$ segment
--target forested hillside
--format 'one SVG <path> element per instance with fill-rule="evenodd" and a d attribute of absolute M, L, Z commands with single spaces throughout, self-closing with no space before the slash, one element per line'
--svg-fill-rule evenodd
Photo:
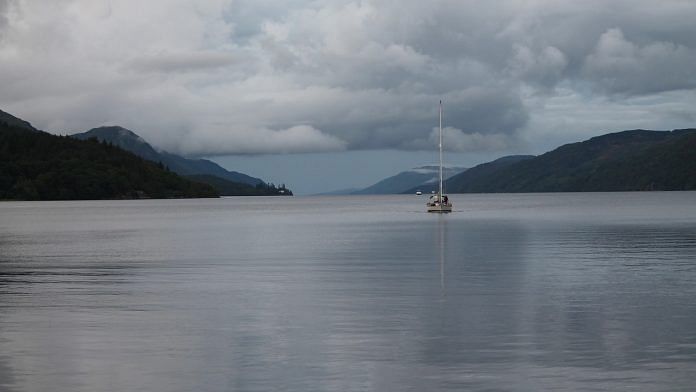
<path fill-rule="evenodd" d="M 148 161 L 108 143 L 100 142 L 95 139 L 85 141 L 31 130 L 26 127 L 0 121 L 0 199 L 21 200 L 121 199 L 126 198 L 166 198 L 217 197 L 218 193 L 212 186 L 185 179 L 166 169 L 163 165 Z"/>

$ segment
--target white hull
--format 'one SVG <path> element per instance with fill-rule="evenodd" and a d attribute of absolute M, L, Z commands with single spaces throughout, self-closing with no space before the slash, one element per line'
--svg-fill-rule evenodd
<path fill-rule="evenodd" d="M 452 212 L 452 205 L 450 204 L 445 205 L 441 205 L 437 204 L 439 205 L 428 205 L 427 208 L 427 212 L 445 213 Z"/>

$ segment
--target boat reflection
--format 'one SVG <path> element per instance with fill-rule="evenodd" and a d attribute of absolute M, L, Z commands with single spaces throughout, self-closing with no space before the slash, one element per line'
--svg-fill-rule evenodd
<path fill-rule="evenodd" d="M 439 256 L 440 276 L 440 281 L 441 295 L 445 296 L 446 291 L 445 290 L 445 247 L 446 227 L 447 223 L 446 216 L 442 215 L 438 215 L 438 225 L 437 236 Z"/>

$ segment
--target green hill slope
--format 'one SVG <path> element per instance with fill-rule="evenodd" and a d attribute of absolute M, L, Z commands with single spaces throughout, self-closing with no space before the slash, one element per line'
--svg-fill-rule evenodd
<path fill-rule="evenodd" d="M 501 192 L 559 192 L 604 191 L 673 190 L 696 190 L 696 129 L 670 131 L 658 131 L 636 130 L 614 133 L 592 138 L 583 142 L 568 144 L 536 157 L 493 169 L 475 179 L 467 178 L 475 168 L 449 179 L 447 189 L 454 193 Z"/>
<path fill-rule="evenodd" d="M 487 183 L 494 174 L 502 169 L 517 163 L 536 157 L 532 155 L 514 155 L 500 158 L 493 161 L 478 165 L 464 172 L 449 178 L 445 183 L 445 190 L 454 193 L 459 193 L 461 188 L 465 186 L 469 189 L 478 189 Z"/>
<path fill-rule="evenodd" d="M 172 198 L 195 197 L 217 197 L 218 193 L 213 187 L 185 179 L 157 164 L 143 159 L 112 145 L 94 140 L 80 140 L 33 131 L 23 126 L 15 126 L 0 121 L 0 199 L 25 200 L 117 199 L 124 198 Z"/>

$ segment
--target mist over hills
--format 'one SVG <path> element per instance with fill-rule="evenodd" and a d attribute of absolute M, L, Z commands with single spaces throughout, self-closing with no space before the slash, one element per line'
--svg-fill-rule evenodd
<path fill-rule="evenodd" d="M 292 195 L 292 192 L 283 185 L 279 187 L 267 184 L 262 180 L 236 171 L 229 171 L 211 161 L 203 159 L 189 159 L 164 151 L 158 151 L 145 140 L 134 132 L 119 126 L 106 126 L 92 129 L 86 132 L 70 135 L 74 138 L 85 140 L 93 138 L 116 145 L 145 159 L 155 162 L 160 162 L 166 167 L 176 173 L 198 182 L 206 183 L 216 188 L 221 195 L 230 196 L 261 195 Z"/>
<path fill-rule="evenodd" d="M 263 182 L 262 180 L 245 174 L 234 171 L 228 171 L 215 163 L 204 159 L 192 159 L 186 158 L 164 151 L 157 151 L 146 141 L 134 132 L 119 126 L 106 126 L 92 129 L 88 131 L 71 135 L 72 137 L 85 140 L 93 137 L 117 145 L 122 148 L 146 159 L 156 162 L 161 162 L 171 170 L 181 175 L 212 175 L 232 181 L 252 185 L 256 185 Z"/>
<path fill-rule="evenodd" d="M 430 188 L 437 187 L 437 183 L 439 174 L 438 166 L 424 166 L 408 170 L 382 180 L 366 188 L 351 192 L 353 194 L 395 194 L 402 193 L 414 187 L 421 187 L 424 192 L 429 192 Z M 443 167 L 443 177 L 448 178 L 468 169 L 460 167 Z"/>
<path fill-rule="evenodd" d="M 499 158 L 493 161 L 481 164 L 454 175 L 445 180 L 444 185 L 445 191 L 451 193 L 458 193 L 453 190 L 453 184 L 462 183 L 467 183 L 487 178 L 498 170 L 521 161 L 536 157 L 532 155 L 514 155 Z M 430 193 L 438 190 L 438 183 L 432 183 L 421 184 L 415 187 L 410 188 L 402 193 L 410 194 L 419 191 L 426 193 Z M 454 178 L 458 179 L 453 183 Z"/>

